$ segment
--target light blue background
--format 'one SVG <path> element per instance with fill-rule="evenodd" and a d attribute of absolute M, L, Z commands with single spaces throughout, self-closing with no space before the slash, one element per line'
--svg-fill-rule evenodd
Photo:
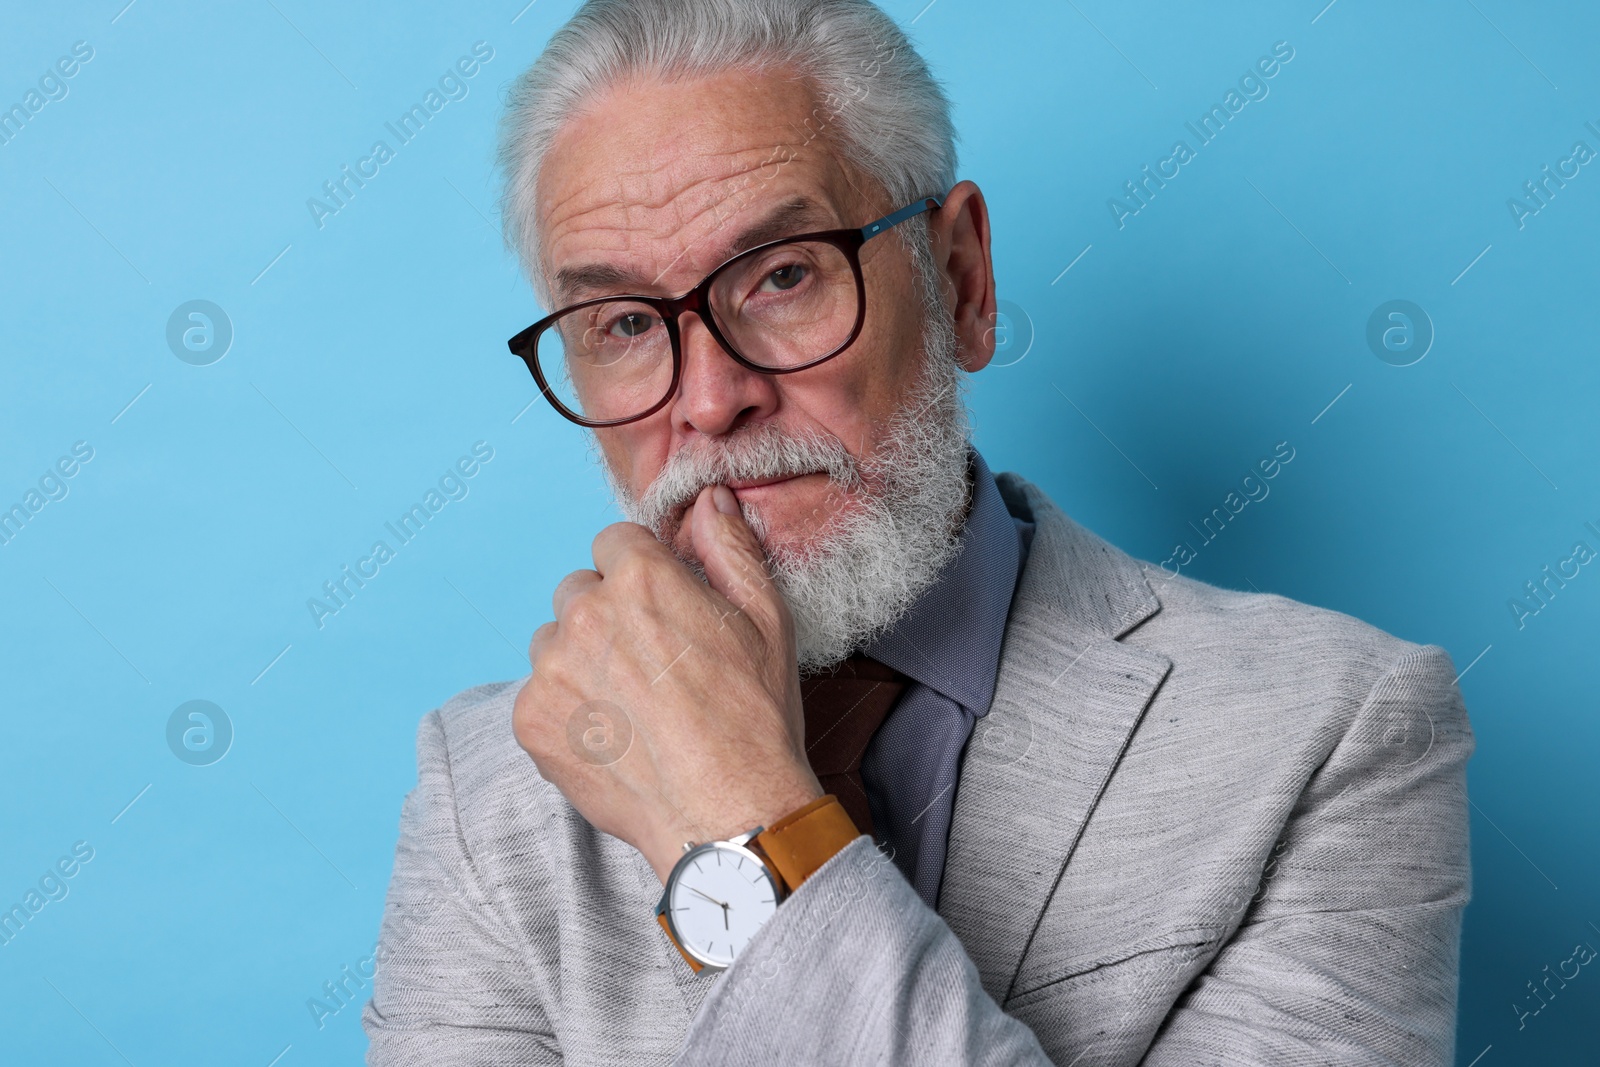
<path fill-rule="evenodd" d="M 7 1063 L 348 1064 L 365 1048 L 355 1005 L 317 1027 L 305 1002 L 373 948 L 419 716 L 465 686 L 523 674 L 525 639 L 547 616 L 549 592 L 613 513 L 580 434 L 545 409 L 503 340 L 538 314 L 496 232 L 491 154 L 499 94 L 570 10 L 570 3 L 323 5 L 297 0 L 211 5 L 96 0 L 82 5 L 9 5 L 0 42 L 0 104 L 10 105 L 80 39 L 95 55 L 0 153 L 0 506 L 10 507 L 78 440 L 95 456 L 1 551 L 0 905 L 10 906 L 77 840 L 96 854 L 0 953 L 0 1059 Z M 1515 1004 L 1581 940 L 1600 946 L 1596 668 L 1600 567 L 1588 566 L 1519 630 L 1507 602 L 1600 524 L 1596 270 L 1600 166 L 1588 166 L 1519 230 L 1505 202 L 1580 139 L 1600 150 L 1600 21 L 1587 4 L 1460 0 L 1395 5 L 1356 0 L 1204 4 L 891 3 L 951 90 L 963 139 L 961 171 L 989 195 L 1001 292 L 1033 325 L 1031 351 L 972 380 L 978 441 L 993 468 L 1024 471 L 1078 519 L 1134 554 L 1159 562 L 1281 440 L 1297 457 L 1185 572 L 1335 608 L 1454 655 L 1480 745 L 1471 767 L 1476 898 L 1466 917 L 1459 1064 L 1592 1061 L 1600 982 L 1588 969 L 1519 1030 Z M 495 458 L 320 631 L 304 605 L 480 439 Z M 321 230 L 305 204 L 479 40 L 495 58 Z M 1106 205 L 1280 40 L 1296 55 L 1244 111 L 1121 230 Z M 191 298 L 225 307 L 236 333 L 225 359 L 201 368 L 176 359 L 164 341 L 168 314 Z M 1422 305 L 1438 333 L 1426 359 L 1395 368 L 1366 347 L 1368 314 L 1395 297 Z M 166 748 L 167 716 L 191 698 L 224 707 L 236 736 L 220 763 L 190 767 Z"/>

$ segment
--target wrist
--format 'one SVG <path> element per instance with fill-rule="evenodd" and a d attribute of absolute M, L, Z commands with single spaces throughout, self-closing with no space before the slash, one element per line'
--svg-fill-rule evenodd
<path fill-rule="evenodd" d="M 801 780 L 782 790 L 744 807 L 745 814 L 737 818 L 689 829 L 676 822 L 664 831 L 646 848 L 640 849 L 663 885 L 688 845 L 729 839 L 758 827 L 770 828 L 824 796 L 824 790 L 807 768 L 806 775 L 810 782 Z"/>
<path fill-rule="evenodd" d="M 656 921 L 693 970 L 726 969 L 783 901 L 859 836 L 860 832 L 835 795 L 827 793 L 778 818 L 770 827 L 754 827 L 729 839 L 699 843 L 682 854 L 665 880 L 665 889 L 656 907 Z"/>

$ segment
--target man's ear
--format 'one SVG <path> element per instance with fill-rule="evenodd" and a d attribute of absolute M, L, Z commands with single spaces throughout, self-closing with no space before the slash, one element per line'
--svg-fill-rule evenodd
<path fill-rule="evenodd" d="M 991 361 L 996 348 L 997 311 L 990 241 L 990 222 L 983 195 L 974 182 L 963 180 L 950 191 L 941 208 L 930 214 L 929 228 L 935 265 L 942 277 L 946 303 L 952 312 L 960 366 L 968 372 L 979 371 Z"/>

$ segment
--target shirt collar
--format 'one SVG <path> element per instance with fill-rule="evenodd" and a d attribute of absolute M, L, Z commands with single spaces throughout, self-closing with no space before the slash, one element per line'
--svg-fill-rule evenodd
<path fill-rule="evenodd" d="M 958 554 L 889 631 L 862 649 L 864 654 L 943 694 L 977 717 L 986 714 L 993 697 L 1001 644 L 1030 529 L 1011 516 L 984 460 L 974 449 L 969 451 L 971 506 L 962 530 Z"/>

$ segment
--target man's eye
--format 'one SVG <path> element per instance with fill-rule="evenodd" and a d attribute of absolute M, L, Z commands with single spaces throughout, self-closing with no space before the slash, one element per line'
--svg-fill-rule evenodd
<path fill-rule="evenodd" d="M 762 289 L 768 291 L 784 291 L 792 289 L 803 281 L 808 273 L 807 268 L 800 264 L 791 264 L 773 270 L 766 276 Z"/>
<path fill-rule="evenodd" d="M 654 320 L 653 316 L 638 312 L 623 315 L 616 319 L 609 328 L 608 332 L 621 339 L 633 339 L 649 330 Z"/>

